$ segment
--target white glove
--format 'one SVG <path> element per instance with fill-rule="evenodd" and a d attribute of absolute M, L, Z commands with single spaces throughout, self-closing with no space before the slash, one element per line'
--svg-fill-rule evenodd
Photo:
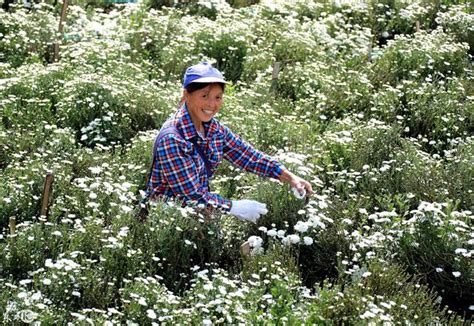
<path fill-rule="evenodd" d="M 232 206 L 229 213 L 235 216 L 242 220 L 250 221 L 256 223 L 260 216 L 266 214 L 268 211 L 265 204 L 252 200 L 232 200 Z"/>
<path fill-rule="evenodd" d="M 298 191 L 298 189 L 294 188 L 292 188 L 294 196 L 298 199 L 302 199 L 305 198 L 306 194 L 306 191 L 304 187 L 302 190 L 302 192 Z"/>

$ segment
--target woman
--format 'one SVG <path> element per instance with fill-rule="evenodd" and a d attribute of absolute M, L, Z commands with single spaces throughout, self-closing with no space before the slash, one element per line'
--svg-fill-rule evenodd
<path fill-rule="evenodd" d="M 271 177 L 290 184 L 295 189 L 301 194 L 311 195 L 313 191 L 310 183 L 295 175 L 269 156 L 256 150 L 228 128 L 220 123 L 215 117 L 223 103 L 224 89 L 226 82 L 222 74 L 208 63 L 204 62 L 190 67 L 186 71 L 183 82 L 183 99 L 182 104 L 176 113 L 164 125 L 155 141 L 154 148 L 154 157 L 152 169 L 147 187 L 147 197 L 152 199 L 157 196 L 162 196 L 166 198 L 180 198 L 187 204 L 193 203 L 206 206 L 219 208 L 243 220 L 256 222 L 260 216 L 267 213 L 266 205 L 253 200 L 229 200 L 209 191 L 209 180 L 223 159 L 245 170 L 264 177 Z"/>

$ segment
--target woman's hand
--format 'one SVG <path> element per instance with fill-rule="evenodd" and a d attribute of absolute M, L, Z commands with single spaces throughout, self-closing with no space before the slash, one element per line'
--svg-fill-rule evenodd
<path fill-rule="evenodd" d="M 288 183 L 293 188 L 297 190 L 300 195 L 304 196 L 305 192 L 308 197 L 312 195 L 313 194 L 313 190 L 311 184 L 307 181 L 300 177 L 294 174 L 287 170 L 284 170 L 282 174 L 280 176 L 280 181 Z"/>

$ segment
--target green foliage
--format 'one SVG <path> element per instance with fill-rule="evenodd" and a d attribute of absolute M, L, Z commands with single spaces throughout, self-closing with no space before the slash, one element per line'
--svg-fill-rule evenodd
<path fill-rule="evenodd" d="M 381 58 L 375 60 L 373 67 L 373 73 L 371 79 L 376 86 L 384 84 L 395 85 L 407 79 L 420 81 L 443 80 L 449 77 L 463 75 L 468 65 L 467 51 L 468 49 L 467 44 L 455 43 L 450 35 L 437 30 L 430 33 L 419 33 L 412 36 L 400 36 L 383 48 L 383 53 Z"/>
<path fill-rule="evenodd" d="M 8 62 L 14 67 L 18 67 L 26 63 L 41 63 L 52 62 L 53 56 L 53 48 L 52 43 L 55 39 L 56 26 L 52 23 L 56 21 L 53 13 L 49 12 L 51 6 L 46 4 L 41 4 L 29 13 L 24 10 L 15 10 L 10 13 L 0 10 L 0 62 Z"/>
<path fill-rule="evenodd" d="M 406 268 L 408 272 L 416 274 L 442 294 L 443 303 L 448 304 L 455 301 L 462 307 L 468 306 L 472 299 L 469 288 L 472 288 L 473 266 L 468 252 L 473 246 L 468 243 L 469 235 L 469 218 L 461 212 L 450 212 L 456 207 L 450 206 L 442 210 L 440 205 L 434 205 L 426 204 L 414 214 L 413 218 L 408 221 L 412 227 L 411 232 L 406 232 L 400 239 L 397 260 Z M 454 240 L 451 235 L 457 230 L 458 235 Z M 456 216 L 453 220 L 452 213 Z"/>
<path fill-rule="evenodd" d="M 351 160 L 350 167 L 357 171 L 361 171 L 365 165 L 369 165 L 375 168 L 380 168 L 384 162 L 392 159 L 397 149 L 400 148 L 401 144 L 400 130 L 396 127 L 390 127 L 382 125 L 375 125 L 373 126 L 366 126 L 354 132 L 351 153 Z"/>
<path fill-rule="evenodd" d="M 200 34 L 196 35 L 196 42 L 198 45 L 197 50 L 205 56 L 216 60 L 215 67 L 221 71 L 227 80 L 235 82 L 239 80 L 241 76 L 243 68 L 243 61 L 247 51 L 247 47 L 244 41 L 236 39 L 236 35 L 228 34 L 222 34 L 220 35 L 216 33 L 211 34 L 205 32 Z"/>
<path fill-rule="evenodd" d="M 468 3 L 455 6 L 449 7 L 446 12 L 439 12 L 437 15 L 436 22 L 446 31 L 450 34 L 455 36 L 457 42 L 466 42 L 469 46 L 471 55 L 474 55 L 474 29 L 473 27 L 474 17 L 472 5 L 469 7 Z"/>
<path fill-rule="evenodd" d="M 368 266 L 357 269 L 352 273 L 352 282 L 343 288 L 339 285 L 324 284 L 318 288 L 318 295 L 317 304 L 309 305 L 310 316 L 308 321 L 313 323 L 327 321 L 343 323 L 357 323 L 361 321 L 386 322 L 401 323 L 414 321 L 422 323 L 437 322 L 444 323 L 461 321 L 456 317 L 447 316 L 445 310 L 439 312 L 435 294 L 425 286 L 419 284 L 409 276 L 399 266 L 373 261 Z M 410 309 L 406 309 L 409 305 Z"/>
<path fill-rule="evenodd" d="M 472 7 L 462 1 L 369 1 L 364 5 L 325 1 L 302 1 L 244 6 L 254 1 L 224 1 L 176 3 L 159 1 L 129 5 L 87 4 L 81 0 L 70 5 L 58 63 L 50 64 L 60 8 L 37 3 L 29 11 L 15 5 L 10 12 L 0 12 L 0 153 L 0 314 L 11 323 L 19 323 L 24 309 L 33 312 L 34 321 L 49 324 L 154 324 L 263 324 L 273 321 L 278 324 L 439 323 L 469 323 L 472 273 L 473 145 L 472 29 Z M 250 198 L 267 204 L 268 212 L 254 225 L 218 211 L 210 216 L 175 203 L 156 202 L 146 223 L 134 219 L 135 204 L 145 188 L 154 138 L 182 95 L 181 78 L 187 66 L 205 60 L 212 62 L 230 81 L 218 119 L 248 142 L 312 183 L 314 193 L 307 201 L 295 198 L 290 187 L 275 180 L 265 180 L 223 162 L 211 184 L 213 191 L 228 199 Z M 55 175 L 48 217 L 38 216 L 45 174 Z M 251 244 L 251 256 L 241 256 L 239 249 L 245 240 Z M 16 220 L 16 235 L 10 235 L 10 217 Z M 276 61 L 281 65 L 278 76 L 272 74 Z"/>
<path fill-rule="evenodd" d="M 464 209 L 474 210 L 474 192 L 473 194 L 474 181 L 472 177 L 474 174 L 474 164 L 473 160 L 474 144 L 472 140 L 466 144 L 460 145 L 457 149 L 456 154 L 451 158 L 451 162 L 444 169 L 446 180 L 450 180 L 447 185 L 448 190 L 450 197 L 459 200 L 459 206 Z"/>
<path fill-rule="evenodd" d="M 468 136 L 472 132 L 474 123 L 474 107 L 472 103 L 468 98 L 474 94 L 464 87 L 464 80 L 452 79 L 444 86 L 439 87 L 430 83 L 425 83 L 420 88 L 412 87 L 406 91 L 405 95 L 406 107 L 404 116 L 406 120 L 405 124 L 408 130 L 407 134 L 415 137 L 421 135 L 429 139 L 429 151 L 443 152 L 441 151 L 449 147 L 451 139 Z"/>
<path fill-rule="evenodd" d="M 161 284 L 159 279 L 149 277 L 145 278 L 137 277 L 127 283 L 121 291 L 121 301 L 123 306 L 124 320 L 129 320 L 141 324 L 147 324 L 150 318 L 147 315 L 147 310 L 151 308 L 160 311 L 171 311 L 179 306 L 179 298 L 176 297 Z"/>

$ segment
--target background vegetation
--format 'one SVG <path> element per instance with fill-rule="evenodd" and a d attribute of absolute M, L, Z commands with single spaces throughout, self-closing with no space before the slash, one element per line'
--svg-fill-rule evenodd
<path fill-rule="evenodd" d="M 16 323 L 26 316 L 41 323 L 172 324 L 279 324 L 374 323 L 470 324 L 474 308 L 474 236 L 474 91 L 473 74 L 474 16 L 472 2 L 431 0 L 410 1 L 394 0 L 361 2 L 297 1 L 285 4 L 256 4 L 251 1 L 222 1 L 175 3 L 153 0 L 133 4 L 76 1 L 70 5 L 63 38 L 56 34 L 61 3 L 45 2 L 26 7 L 12 4 L 0 16 L 0 315 L 4 323 Z M 316 192 L 307 204 L 293 197 L 289 187 L 245 173 L 223 162 L 211 186 L 227 199 L 252 198 L 266 203 L 270 211 L 255 226 L 224 214 L 205 224 L 200 214 L 178 204 L 166 208 L 158 202 L 143 225 L 133 218 L 134 204 L 145 185 L 153 139 L 168 115 L 174 111 L 181 94 L 181 78 L 186 67 L 203 60 L 212 61 L 231 81 L 219 119 L 256 147 L 276 157 L 289 168 L 312 182 Z M 54 187 L 48 217 L 40 215 L 41 194 L 46 173 L 54 173 Z M 248 239 L 252 246 L 252 257 L 241 259 L 238 246 Z M 61 42 L 60 60 L 53 63 L 53 43 Z M 278 79 L 271 78 L 275 61 L 280 64 Z M 11 219 L 17 223 L 15 232 L 10 231 Z"/>

